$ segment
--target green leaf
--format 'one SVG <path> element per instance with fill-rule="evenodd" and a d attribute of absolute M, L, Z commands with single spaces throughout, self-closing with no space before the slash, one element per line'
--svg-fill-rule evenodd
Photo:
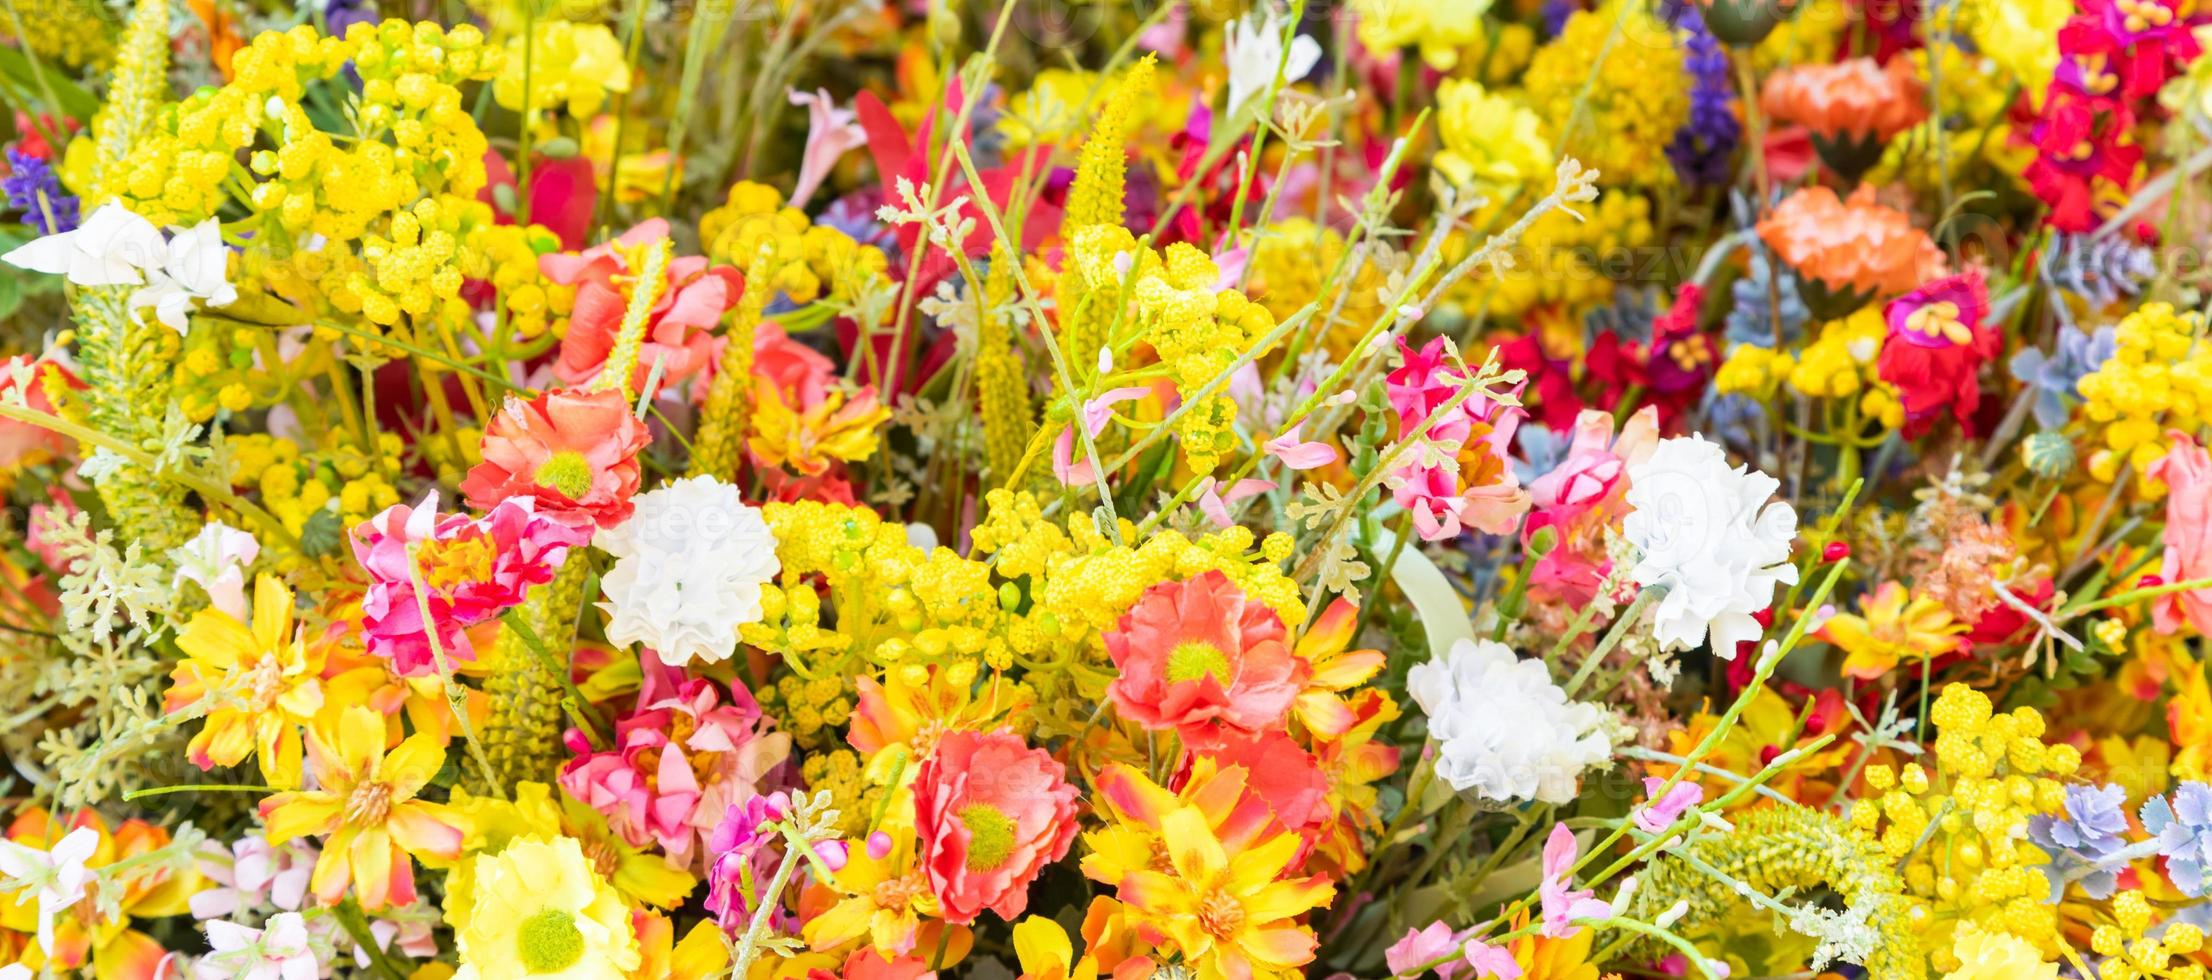
<path fill-rule="evenodd" d="M 11 85 L 26 95 L 43 100 L 50 93 L 60 105 L 46 107 L 77 120 L 89 120 L 99 109 L 99 101 L 74 80 L 42 63 L 36 64 L 19 48 L 0 47 L 0 77 L 5 77 Z"/>

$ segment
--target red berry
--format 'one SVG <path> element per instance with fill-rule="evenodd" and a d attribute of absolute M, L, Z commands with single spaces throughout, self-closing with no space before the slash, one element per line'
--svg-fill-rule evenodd
<path fill-rule="evenodd" d="M 2141 577 L 2138 581 L 2137 586 L 2145 589 L 2156 588 L 2165 584 L 2165 581 L 2162 576 L 2155 574 L 2149 574 Z"/>
<path fill-rule="evenodd" d="M 1825 546 L 1822 553 L 1823 560 L 1827 562 L 1835 562 L 1840 561 L 1850 556 L 1851 549 L 1847 542 L 1840 541 L 1832 541 Z"/>

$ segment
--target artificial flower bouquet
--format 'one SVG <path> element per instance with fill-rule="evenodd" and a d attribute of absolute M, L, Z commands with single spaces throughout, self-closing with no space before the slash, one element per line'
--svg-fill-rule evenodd
<path fill-rule="evenodd" d="M 2212 290 L 2212 9 L 2190 0 L 1380 0 L 1040 4 L 792 0 L 764 3 L 51 0 L 0 9 L 0 95 L 8 104 L 0 274 L 0 979 L 1100 980 L 1749 978 L 2203 980 L 2212 894 Z"/>

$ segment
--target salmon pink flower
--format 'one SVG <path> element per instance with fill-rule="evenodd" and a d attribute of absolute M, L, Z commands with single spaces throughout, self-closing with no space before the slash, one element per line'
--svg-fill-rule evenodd
<path fill-rule="evenodd" d="M 653 217 L 613 240 L 576 254 L 552 254 L 539 257 L 539 268 L 549 280 L 577 287 L 569 324 L 553 374 L 571 386 L 587 386 L 601 374 L 623 321 L 643 258 L 643 250 L 669 237 L 666 220 Z M 743 277 L 729 266 L 713 265 L 703 256 L 678 256 L 667 262 L 664 285 L 649 314 L 630 388 L 641 391 L 657 362 L 661 367 L 661 387 L 671 388 L 708 368 L 716 355 L 713 331 L 724 313 L 737 303 L 744 289 Z"/>
<path fill-rule="evenodd" d="M 1031 748 L 1017 736 L 1006 733 L 952 732 L 939 742 L 936 753 L 923 763 L 913 790 L 921 856 L 931 888 L 948 922 L 969 925 L 986 907 L 1010 922 L 1026 909 L 1028 887 L 1045 865 L 1064 858 L 1075 837 L 1078 790 L 1065 780 L 1065 768 L 1042 749 Z"/>
<path fill-rule="evenodd" d="M 274 846 L 304 836 L 324 837 L 310 885 L 323 905 L 336 904 L 351 887 L 363 908 L 372 911 L 416 901 L 412 857 L 449 862 L 459 858 L 465 837 L 461 816 L 447 806 L 417 798 L 445 763 L 445 750 L 431 733 L 414 733 L 386 753 L 386 718 L 371 708 L 356 705 L 317 721 L 306 737 L 306 758 L 317 789 L 277 793 L 259 805 L 267 841 Z"/>
<path fill-rule="evenodd" d="M 790 739 L 785 733 L 762 731 L 760 708 L 742 684 L 732 683 L 727 699 L 714 681 L 691 677 L 652 658 L 640 658 L 645 675 L 638 698 L 639 709 L 617 722 L 613 747 L 594 753 L 582 732 L 571 729 L 566 744 L 580 756 L 569 762 L 558 780 L 563 790 L 606 816 L 610 826 L 635 847 L 657 842 L 672 864 L 684 869 L 705 861 L 701 846 L 730 808 L 757 794 L 760 781 L 789 755 Z"/>
<path fill-rule="evenodd" d="M 571 548 L 586 543 L 587 531 L 538 515 L 529 496 L 503 500 L 481 519 L 458 513 L 439 516 L 435 490 L 419 506 L 395 505 L 352 530 L 350 537 L 356 560 L 373 580 L 361 602 L 365 643 L 372 654 L 390 659 L 397 675 L 422 677 L 436 670 L 431 631 L 441 649 L 456 661 L 473 661 L 476 655 L 466 630 L 522 602 L 529 587 L 550 581 Z M 418 595 L 415 584 L 419 577 L 426 594 Z M 427 604 L 431 622 L 422 617 Z"/>
<path fill-rule="evenodd" d="M 641 468 L 636 456 L 651 438 L 646 426 L 632 415 L 630 406 L 619 391 L 552 390 L 528 401 L 511 397 L 485 428 L 481 463 L 470 470 L 460 487 L 470 505 L 488 511 L 506 499 L 525 497 L 535 500 L 537 512 L 573 526 L 611 527 L 629 515 Z"/>
<path fill-rule="evenodd" d="M 2164 483 L 2167 489 L 2166 521 L 2163 532 L 2164 554 L 2161 577 L 2171 584 L 2212 578 L 2212 455 L 2179 432 L 2171 434 L 2172 449 L 2149 467 L 2148 477 Z M 2212 587 L 2173 593 L 2154 600 L 2154 624 L 2161 634 L 2174 633 L 2185 621 L 2203 633 L 2212 634 Z"/>
<path fill-rule="evenodd" d="M 1816 316 L 1838 319 L 1876 297 L 1899 295 L 1944 272 L 1946 258 L 1927 233 L 1915 227 L 1909 214 L 1876 203 L 1872 185 L 1863 185 L 1846 199 L 1825 187 L 1813 186 L 1790 195 L 1755 226 L 1760 239 L 1797 273 Z"/>
<path fill-rule="evenodd" d="M 1946 410 L 1971 434 L 1981 395 L 1978 376 L 1982 366 L 1995 357 L 2003 344 L 1998 332 L 1983 325 L 1989 310 L 1988 295 L 1979 271 L 1934 280 L 1889 304 L 1885 311 L 1889 331 L 1877 362 L 1878 376 L 1896 388 L 1905 413 L 1904 433 L 1909 439 L 1929 429 Z"/>
<path fill-rule="evenodd" d="M 1270 608 L 1251 600 L 1218 569 L 1186 581 L 1161 583 L 1150 588 L 1104 639 L 1120 675 L 1108 686 L 1108 696 L 1122 716 L 1150 728 L 1196 730 L 1220 724 L 1252 731 L 1278 728 L 1310 675 L 1312 668 L 1286 645 L 1284 623 Z"/>

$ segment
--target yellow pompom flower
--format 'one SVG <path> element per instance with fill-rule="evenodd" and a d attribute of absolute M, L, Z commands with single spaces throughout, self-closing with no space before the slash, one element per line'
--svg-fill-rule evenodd
<path fill-rule="evenodd" d="M 570 837 L 520 839 L 497 853 L 472 860 L 473 886 L 467 924 L 456 932 L 461 965 L 455 980 L 514 980 L 525 977 L 580 979 L 623 976 L 640 966 L 641 956 L 628 909 L 619 894 L 596 873 L 577 842 Z"/>
<path fill-rule="evenodd" d="M 1600 182 L 1610 186 L 1659 184 L 1673 180 L 1673 170 L 1663 151 L 1689 116 L 1689 83 L 1680 46 L 1656 41 L 1669 36 L 1667 27 L 1639 7 L 1623 8 L 1623 0 L 1614 0 L 1595 10 L 1572 14 L 1558 37 L 1537 51 L 1525 80 L 1530 104 L 1552 129 L 1553 143 L 1600 174 Z"/>
<path fill-rule="evenodd" d="M 1490 189 L 1507 189 L 1547 178 L 1556 158 L 1541 130 L 1541 122 L 1532 111 L 1504 96 L 1489 92 L 1476 82 L 1450 78 L 1438 90 L 1438 130 L 1444 149 L 1435 157 L 1434 166 L 1457 185 Z"/>

